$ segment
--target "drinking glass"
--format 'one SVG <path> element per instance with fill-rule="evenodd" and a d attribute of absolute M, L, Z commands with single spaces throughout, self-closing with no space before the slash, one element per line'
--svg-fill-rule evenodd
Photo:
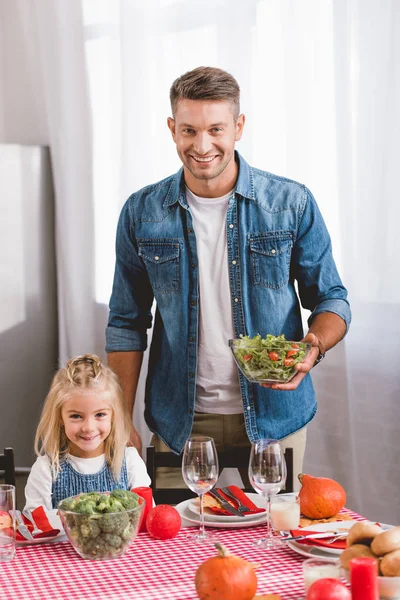
<path fill-rule="evenodd" d="M 0 485 L 0 561 L 9 561 L 13 559 L 15 555 L 15 537 L 16 533 L 15 516 L 15 487 L 11 485 Z"/>
<path fill-rule="evenodd" d="M 286 531 L 295 530 L 299 527 L 300 517 L 300 499 L 294 495 L 288 496 L 284 496 L 280 495 L 273 498 L 271 502 L 271 524 L 273 529 L 277 531 Z"/>
<path fill-rule="evenodd" d="M 191 540 L 198 542 L 211 542 L 215 541 L 215 537 L 205 531 L 204 522 L 204 494 L 210 490 L 214 486 L 217 481 L 219 473 L 218 457 L 213 438 L 200 436 L 198 437 L 189 437 L 185 444 L 182 463 L 182 473 L 184 481 L 189 488 L 199 496 L 200 500 L 200 530 L 195 534 L 188 536 Z"/>
<path fill-rule="evenodd" d="M 269 549 L 284 544 L 279 538 L 273 537 L 271 525 L 271 497 L 277 495 L 284 486 L 286 481 L 286 464 L 283 451 L 278 441 L 273 439 L 260 439 L 252 444 L 249 465 L 249 479 L 251 484 L 255 491 L 266 498 L 267 502 L 267 532 L 266 537 L 256 540 L 254 543 L 257 547 Z"/>
<path fill-rule="evenodd" d="M 306 593 L 311 585 L 316 581 L 323 578 L 331 578 L 340 580 L 340 565 L 339 561 L 335 563 L 328 562 L 321 559 L 315 559 L 311 558 L 303 562 L 303 570 L 304 584 Z"/>

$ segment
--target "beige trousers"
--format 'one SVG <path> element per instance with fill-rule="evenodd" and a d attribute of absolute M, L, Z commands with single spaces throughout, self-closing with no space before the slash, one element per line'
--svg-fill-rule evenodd
<path fill-rule="evenodd" d="M 213 438 L 217 449 L 222 451 L 231 446 L 244 447 L 251 445 L 247 435 L 243 413 L 231 415 L 204 413 L 195 413 L 191 435 L 209 436 Z M 294 490 L 298 490 L 300 486 L 297 475 L 302 472 L 302 468 L 306 444 L 306 427 L 297 432 L 279 441 L 283 449 L 289 447 L 293 448 L 294 472 Z M 180 469 L 172 468 L 157 468 L 157 488 L 186 488 Z M 151 443 L 158 452 L 167 452 L 171 450 L 154 434 Z M 248 478 L 247 469 L 238 469 L 245 487 L 251 487 Z"/>

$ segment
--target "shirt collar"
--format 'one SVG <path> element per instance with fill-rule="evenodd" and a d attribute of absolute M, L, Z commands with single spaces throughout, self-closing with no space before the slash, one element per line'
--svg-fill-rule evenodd
<path fill-rule="evenodd" d="M 250 166 L 236 150 L 235 153 L 235 159 L 239 167 L 239 172 L 237 181 L 235 187 L 235 194 L 251 199 L 255 199 L 254 190 L 253 170 Z M 183 167 L 182 166 L 172 178 L 163 206 L 165 208 L 171 206 L 179 201 L 181 194 L 183 194 L 182 198 L 184 198 L 185 191 L 185 187 Z"/>

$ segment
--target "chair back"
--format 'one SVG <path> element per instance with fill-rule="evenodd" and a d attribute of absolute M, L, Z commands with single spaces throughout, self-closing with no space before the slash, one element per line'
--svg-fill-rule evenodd
<path fill-rule="evenodd" d="M 5 448 L 4 454 L 0 454 L 0 472 L 4 472 L 4 480 L 5 484 L 16 486 L 15 472 L 14 453 L 13 448 Z"/>
<path fill-rule="evenodd" d="M 156 452 L 154 446 L 148 446 L 146 449 L 146 464 L 148 473 L 152 483 L 153 497 L 156 504 L 177 504 L 191 498 L 197 497 L 189 488 L 157 488 L 157 468 L 162 467 L 181 469 L 182 461 L 182 456 L 171 452 Z M 221 472 L 225 468 L 230 468 L 247 469 L 249 463 L 250 451 L 250 447 L 232 447 L 222 451 L 218 451 L 219 471 Z M 293 448 L 286 448 L 285 453 L 285 457 L 287 468 L 287 474 L 286 485 L 282 492 L 293 492 L 294 487 L 293 470 Z M 253 488 L 244 487 L 244 492 L 254 492 Z"/>

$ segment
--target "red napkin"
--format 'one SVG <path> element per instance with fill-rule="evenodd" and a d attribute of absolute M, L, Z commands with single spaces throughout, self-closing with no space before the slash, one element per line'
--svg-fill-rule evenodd
<path fill-rule="evenodd" d="M 257 513 L 265 512 L 265 509 L 257 507 L 240 488 L 234 485 L 228 486 L 228 488 L 238 499 L 245 506 L 249 508 L 253 512 L 245 513 L 243 514 L 248 516 Z M 213 513 L 221 515 L 232 516 L 228 511 L 221 507 L 213 506 L 207 506 L 207 509 L 211 510 Z M 221 496 L 225 499 L 236 509 L 238 505 L 234 500 L 229 497 L 225 495 L 222 489 L 217 489 Z M 212 496 L 206 493 L 206 497 L 208 495 L 215 500 Z"/>
<path fill-rule="evenodd" d="M 28 529 L 33 536 L 34 539 L 37 539 L 51 537 L 56 537 L 60 533 L 60 529 L 53 529 L 47 517 L 43 506 L 40 506 L 31 512 L 32 520 L 33 518 L 34 523 L 29 520 L 25 515 L 22 515 L 23 520 Z M 28 541 L 25 537 L 21 535 L 17 528 L 16 539 L 18 541 Z M 37 528 L 41 530 L 41 533 L 32 534 L 35 523 Z"/>
<path fill-rule="evenodd" d="M 346 539 L 340 539 L 332 543 L 328 543 L 331 538 L 327 537 L 325 538 L 316 538 L 299 540 L 295 540 L 297 543 L 302 544 L 314 546 L 319 546 L 343 550 L 347 547 L 346 543 Z M 291 530 L 290 532 L 292 536 L 298 536 L 312 534 L 320 533 L 320 532 L 303 529 L 298 529 L 296 530 Z M 332 537 L 336 536 L 332 533 Z"/>

